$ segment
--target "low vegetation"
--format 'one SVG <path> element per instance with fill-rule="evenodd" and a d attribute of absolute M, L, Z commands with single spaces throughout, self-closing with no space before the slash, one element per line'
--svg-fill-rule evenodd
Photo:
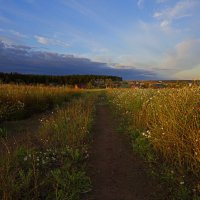
<path fill-rule="evenodd" d="M 15 199 L 54 199 L 61 200 L 65 199 L 70 200 L 74 200 L 79 199 L 80 194 L 90 191 L 90 179 L 85 175 L 84 162 L 88 158 L 87 147 L 90 137 L 90 130 L 93 119 L 94 104 L 97 94 L 93 93 L 86 93 L 79 98 L 74 99 L 69 103 L 59 108 L 49 116 L 41 120 L 41 125 L 38 134 L 31 136 L 24 145 L 20 145 L 12 151 L 7 141 L 1 138 L 2 146 L 5 146 L 3 155 L 0 156 L 0 198 L 4 200 Z"/>
<path fill-rule="evenodd" d="M 144 90 L 140 89 L 121 89 L 109 90 L 108 94 L 110 98 L 110 102 L 121 118 L 120 119 L 122 128 L 131 134 L 133 141 L 133 146 L 145 159 L 149 164 L 151 168 L 151 174 L 159 176 L 163 183 L 166 184 L 169 189 L 169 198 L 174 199 L 198 199 L 200 195 L 200 111 L 200 87 L 186 87 L 181 89 L 163 89 L 159 90 L 151 89 Z"/>
<path fill-rule="evenodd" d="M 79 95 L 80 91 L 71 90 L 64 87 L 54 87 L 38 85 L 36 86 L 19 85 L 7 84 L 0 84 L 0 122 L 3 121 L 7 120 L 20 119 L 31 116 L 32 114 L 42 112 L 46 110 L 50 109 L 56 106 L 57 105 L 61 105 L 63 102 L 68 101 L 74 96 L 75 96 Z"/>
<path fill-rule="evenodd" d="M 34 134 L 30 134 L 24 139 L 22 143 L 13 145 L 14 140 L 10 141 L 7 132 L 6 127 L 0 127 L 0 139 L 1 145 L 0 149 L 1 153 L 0 158 L 0 199 L 6 200 L 15 199 L 37 199 L 78 200 L 81 194 L 90 191 L 91 187 L 90 179 L 85 172 L 85 161 L 88 157 L 88 146 L 91 136 L 90 132 L 95 108 L 95 103 L 100 90 L 78 90 L 52 86 L 0 84 L 0 123 L 9 120 L 18 120 L 23 119 L 40 112 L 48 111 L 48 115 L 44 115 L 40 122 L 39 130 Z M 137 89 L 136 87 L 131 89 L 108 89 L 106 92 L 110 103 L 118 118 L 120 126 L 123 132 L 128 132 L 132 139 L 133 148 L 141 155 L 149 165 L 149 173 L 154 176 L 158 176 L 166 189 L 168 187 L 167 196 L 171 199 L 187 199 L 199 200 L 200 194 L 200 87 L 196 86 L 189 86 L 191 87 L 154 89 Z"/>

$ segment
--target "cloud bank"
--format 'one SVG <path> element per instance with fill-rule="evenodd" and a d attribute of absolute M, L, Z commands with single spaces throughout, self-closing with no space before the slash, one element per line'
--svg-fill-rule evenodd
<path fill-rule="evenodd" d="M 85 58 L 76 57 L 72 55 L 61 54 L 44 51 L 35 51 L 32 47 L 20 45 L 7 44 L 4 42 L 0 41 L 0 72 L 16 72 L 21 73 L 44 74 L 60 75 L 79 74 L 87 74 L 110 75 L 121 76 L 125 79 L 138 79 L 136 80 L 158 79 L 158 76 L 153 72 L 146 70 L 140 70 L 135 68 L 129 69 L 125 67 L 121 67 L 117 68 L 111 67 L 106 63 L 100 62 L 95 62 L 89 59 Z"/>
<path fill-rule="evenodd" d="M 164 58 L 162 63 L 162 67 L 170 69 L 175 71 L 173 77 L 176 78 L 191 79 L 200 78 L 200 56 L 199 58 L 200 52 L 200 39 L 191 39 L 180 42 L 171 51 L 169 51 L 165 58 Z"/>

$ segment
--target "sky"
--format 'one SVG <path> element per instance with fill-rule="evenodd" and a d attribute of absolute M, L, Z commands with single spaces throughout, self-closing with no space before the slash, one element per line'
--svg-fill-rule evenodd
<path fill-rule="evenodd" d="M 102 74 L 122 76 L 125 79 L 141 79 L 145 80 L 160 79 L 200 79 L 200 0 L 87 0 L 0 0 L 0 71 L 39 74 L 54 74 L 58 75 L 71 74 Z"/>

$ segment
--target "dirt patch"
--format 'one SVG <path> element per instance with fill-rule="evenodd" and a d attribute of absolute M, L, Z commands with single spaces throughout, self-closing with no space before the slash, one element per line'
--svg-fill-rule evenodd
<path fill-rule="evenodd" d="M 92 184 L 93 186 L 92 191 L 82 198 L 85 200 L 143 200 L 152 199 L 152 193 L 159 192 L 160 188 L 158 183 L 146 174 L 146 168 L 144 164 L 138 156 L 134 153 L 132 148 L 128 137 L 124 134 L 118 133 L 115 129 L 117 125 L 107 105 L 97 105 L 97 111 L 96 122 L 94 126 L 94 140 L 91 147 L 89 160 L 88 163 L 88 173 L 91 178 Z"/>

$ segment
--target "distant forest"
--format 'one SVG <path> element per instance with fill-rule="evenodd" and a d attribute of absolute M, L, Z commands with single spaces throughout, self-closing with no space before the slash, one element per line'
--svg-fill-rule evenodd
<path fill-rule="evenodd" d="M 32 84 L 44 84 L 49 85 L 47 84 L 62 85 L 68 85 L 83 84 L 87 84 L 93 82 L 102 80 L 105 81 L 109 80 L 114 81 L 122 81 L 122 78 L 117 76 L 94 75 L 66 75 L 62 76 L 44 75 L 22 74 L 16 73 L 4 73 L 0 72 L 0 82 L 5 83 Z"/>

